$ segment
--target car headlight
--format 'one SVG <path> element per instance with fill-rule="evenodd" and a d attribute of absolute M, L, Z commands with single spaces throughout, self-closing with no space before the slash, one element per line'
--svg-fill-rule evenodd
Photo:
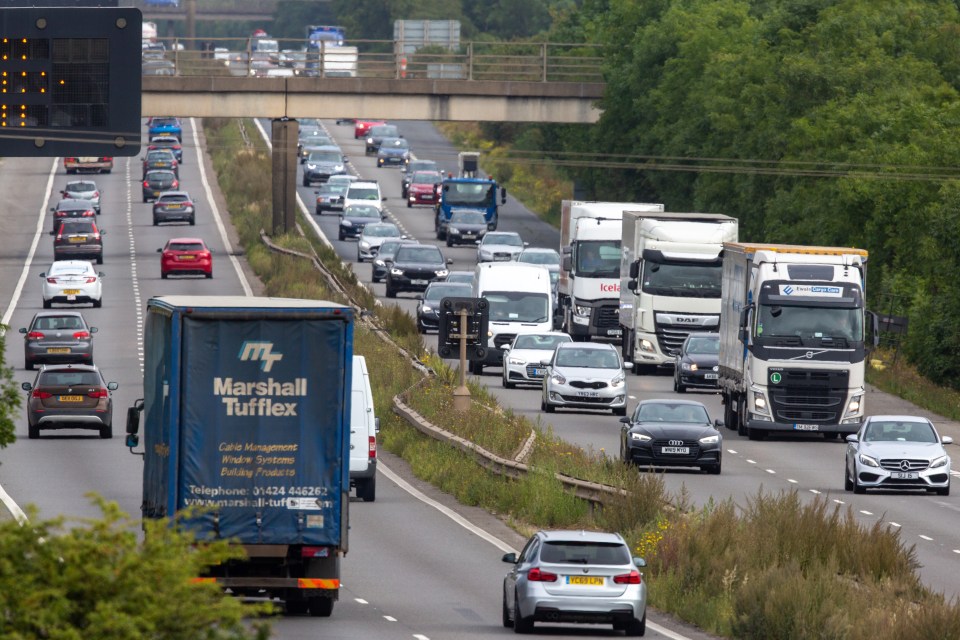
<path fill-rule="evenodd" d="M 359 241 L 359 246 L 361 249 L 368 250 L 370 249 L 370 243 L 366 241 L 361 241 L 360 243 Z"/>
<path fill-rule="evenodd" d="M 401 276 L 404 274 L 403 270 L 396 268 L 391 268 L 390 273 L 393 275 L 397 276 Z"/>
<path fill-rule="evenodd" d="M 624 374 L 621 373 L 612 379 L 610 383 L 611 387 L 616 388 L 621 386 L 624 384 L 625 378 Z"/>
<path fill-rule="evenodd" d="M 317 167 L 317 165 L 309 163 L 306 164 L 308 170 L 315 170 Z"/>
<path fill-rule="evenodd" d="M 344 171 L 344 166 L 342 165 L 335 165 L 334 169 L 332 169 L 336 172 L 340 172 Z"/>
<path fill-rule="evenodd" d="M 862 464 L 867 466 L 879 468 L 880 466 L 879 462 L 874 458 L 866 454 L 861 453 L 859 456 L 859 462 Z"/>
<path fill-rule="evenodd" d="M 384 261 L 379 259 L 378 259 L 374 261 L 375 266 L 376 265 L 382 267 L 386 266 Z"/>
<path fill-rule="evenodd" d="M 366 142 L 368 143 L 366 144 L 373 144 L 374 142 L 373 138 L 372 137 L 368 137 Z"/>
<path fill-rule="evenodd" d="M 631 440 L 635 441 L 644 442 L 648 442 L 652 440 L 651 436 L 644 434 L 635 432 L 631 432 Z"/>
<path fill-rule="evenodd" d="M 481 249 L 480 251 L 479 249 L 479 256 L 482 258 L 487 258 L 491 257 L 491 252 L 486 250 Z"/>
<path fill-rule="evenodd" d="M 421 309 L 422 312 L 425 313 L 430 313 L 432 312 L 432 308 L 428 305 L 424 305 Z"/>
<path fill-rule="evenodd" d="M 681 369 L 685 371 L 698 371 L 697 363 L 691 363 L 681 362 Z"/>
<path fill-rule="evenodd" d="M 448 275 L 449 271 L 445 269 L 440 269 L 442 270 L 437 270 L 435 273 L 437 277 L 444 278 Z"/>
<path fill-rule="evenodd" d="M 582 317 L 589 317 L 591 308 L 587 306 L 578 305 L 574 305 L 574 311 L 575 315 Z"/>
<path fill-rule="evenodd" d="M 514 357 L 509 357 L 507 362 L 511 365 L 518 366 L 524 366 L 526 363 L 523 359 Z"/>
<path fill-rule="evenodd" d="M 700 444 L 714 444 L 718 443 L 720 439 L 720 435 L 710 435 L 699 439 Z"/>
<path fill-rule="evenodd" d="M 561 373 L 553 372 L 550 377 L 551 382 L 562 385 L 566 384 L 566 379 Z"/>
<path fill-rule="evenodd" d="M 945 455 L 937 458 L 932 461 L 929 466 L 931 468 L 936 468 L 941 467 L 948 464 L 949 458 Z"/>
<path fill-rule="evenodd" d="M 448 232 L 454 235 L 460 235 L 461 231 L 459 229 L 450 227 L 448 230 Z"/>
<path fill-rule="evenodd" d="M 354 226 L 352 222 L 348 220 L 342 220 L 340 223 L 341 226 L 350 227 Z"/>

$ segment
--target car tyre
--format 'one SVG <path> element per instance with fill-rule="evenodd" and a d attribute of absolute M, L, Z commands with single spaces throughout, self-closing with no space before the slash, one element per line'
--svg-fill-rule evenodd
<path fill-rule="evenodd" d="M 376 496 L 376 480 L 374 476 L 373 478 L 365 479 L 357 484 L 357 497 L 366 502 L 375 502 Z"/>
<path fill-rule="evenodd" d="M 685 393 L 686 391 L 686 387 L 678 382 L 678 381 L 675 377 L 674 382 L 674 391 L 678 393 Z"/>
<path fill-rule="evenodd" d="M 716 464 L 702 466 L 702 472 L 712 475 L 721 475 L 722 466 L 720 462 Z"/>
<path fill-rule="evenodd" d="M 191 226 L 195 226 L 195 217 L 191 217 L 189 220 L 189 225 Z"/>
<path fill-rule="evenodd" d="M 391 286 L 389 282 L 387 282 L 386 289 L 386 297 L 389 298 L 396 298 L 397 293 L 393 287 Z"/>
<path fill-rule="evenodd" d="M 338 238 L 340 241 L 344 241 L 345 240 L 345 236 L 342 231 L 338 233 Z"/>
<path fill-rule="evenodd" d="M 506 597 L 505 592 L 502 598 L 502 623 L 503 627 L 508 628 L 513 628 L 513 622 L 509 614 L 509 610 L 507 606 Z"/>
<path fill-rule="evenodd" d="M 412 203 L 408 200 L 406 204 L 407 208 L 412 208 Z"/>
<path fill-rule="evenodd" d="M 853 489 L 854 494 L 866 494 L 866 488 L 860 484 L 856 474 L 855 471 L 852 479 Z"/>
<path fill-rule="evenodd" d="M 948 485 L 945 487 L 936 489 L 936 494 L 940 496 L 949 496 L 950 494 L 950 484 L 948 480 Z"/>
<path fill-rule="evenodd" d="M 33 362 L 27 361 L 25 361 L 25 368 L 27 371 L 31 371 L 35 370 L 35 366 Z"/>
<path fill-rule="evenodd" d="M 844 489 L 848 492 L 853 490 L 853 483 L 851 479 L 849 474 L 849 470 L 845 464 L 844 473 Z"/>
<path fill-rule="evenodd" d="M 153 226 L 158 226 L 159 222 L 157 218 L 155 216 L 153 219 Z"/>
<path fill-rule="evenodd" d="M 534 620 L 530 617 L 523 617 L 520 608 L 520 601 L 515 593 L 514 604 L 514 612 L 513 629 L 516 634 L 527 634 L 532 633 L 534 626 Z"/>
<path fill-rule="evenodd" d="M 112 424 L 108 424 L 110 425 L 101 426 L 99 430 L 99 434 L 101 439 L 112 439 L 113 435 Z"/>
<path fill-rule="evenodd" d="M 101 308 L 102 306 L 102 299 L 97 299 L 92 302 L 93 309 L 94 308 Z"/>
<path fill-rule="evenodd" d="M 516 387 L 516 385 L 508 380 L 508 376 L 506 366 L 504 369 L 502 379 L 502 384 L 503 388 L 508 389 L 512 389 Z"/>
<path fill-rule="evenodd" d="M 302 186 L 307 187 L 311 186 L 310 185 L 310 181 L 304 176 L 302 180 Z"/>
<path fill-rule="evenodd" d="M 46 309 L 50 309 L 52 306 L 52 302 L 49 300 L 44 299 L 43 302 L 43 308 Z"/>
<path fill-rule="evenodd" d="M 547 413 L 555 413 L 556 409 L 556 407 L 548 402 L 544 401 L 544 411 Z"/>
<path fill-rule="evenodd" d="M 213 275 L 212 270 L 211 268 L 211 271 L 205 274 L 205 277 L 208 279 L 212 279 Z"/>
<path fill-rule="evenodd" d="M 103 258 L 102 254 L 96 257 L 96 262 L 98 265 L 102 265 L 103 263 Z"/>
<path fill-rule="evenodd" d="M 449 247 L 453 247 L 453 243 L 451 240 L 450 236 L 448 235 L 446 239 L 446 246 Z"/>
<path fill-rule="evenodd" d="M 40 430 L 38 425 L 28 425 L 28 439 L 38 439 Z"/>
<path fill-rule="evenodd" d="M 168 273 L 162 271 L 161 274 L 161 278 L 163 279 L 167 279 L 168 277 Z"/>
<path fill-rule="evenodd" d="M 624 630 L 626 636 L 631 637 L 645 636 L 646 626 L 646 611 L 643 616 L 640 620 L 633 619 L 628 622 Z"/>

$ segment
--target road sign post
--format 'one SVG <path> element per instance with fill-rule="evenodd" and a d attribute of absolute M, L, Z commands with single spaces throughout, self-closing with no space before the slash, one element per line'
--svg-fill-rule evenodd
<path fill-rule="evenodd" d="M 485 343 L 488 330 L 488 302 L 482 298 L 445 297 L 440 302 L 439 317 L 438 351 L 441 357 L 450 358 L 456 349 L 459 354 L 460 366 L 460 383 L 453 393 L 454 410 L 465 411 L 470 407 L 470 393 L 466 383 L 467 360 L 483 360 L 486 354 L 486 347 Z"/>

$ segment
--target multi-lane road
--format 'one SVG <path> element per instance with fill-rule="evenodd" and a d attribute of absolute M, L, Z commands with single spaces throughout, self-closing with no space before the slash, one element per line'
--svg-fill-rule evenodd
<path fill-rule="evenodd" d="M 118 503 L 129 514 L 139 513 L 142 463 L 122 445 L 124 409 L 142 394 L 141 314 L 148 297 L 161 294 L 238 294 L 261 291 L 241 260 L 231 259 L 237 249 L 209 168 L 201 171 L 201 137 L 189 120 L 184 131 L 185 153 L 181 184 L 199 203 L 197 226 L 151 226 L 150 205 L 141 203 L 139 160 L 118 158 L 113 174 L 96 177 L 103 191 L 101 223 L 106 230 L 103 309 L 83 308 L 87 321 L 98 327 L 95 358 L 108 379 L 121 383 L 114 395 L 115 439 L 99 440 L 93 432 L 69 431 L 46 433 L 38 440 L 27 440 L 25 418 L 18 421 L 16 444 L 0 452 L 0 484 L 18 505 L 36 504 L 42 517 L 96 515 L 85 494 L 92 491 Z M 477 638 L 509 633 L 500 626 L 499 584 L 507 566 L 498 561 L 504 550 L 517 547 L 523 540 L 491 515 L 462 507 L 438 492 L 413 481 L 422 493 L 407 484 L 401 463 L 385 455 L 376 503 L 351 502 L 350 552 L 343 564 L 343 595 L 331 619 L 289 618 L 276 620 L 276 638 L 326 638 Z M 855 496 L 842 491 L 843 444 L 816 439 L 749 441 L 727 431 L 723 476 L 670 471 L 665 477 L 671 490 L 685 486 L 696 503 L 729 497 L 742 504 L 762 486 L 768 490 L 795 489 L 805 496 L 824 495 L 850 508 L 867 525 L 879 520 L 900 528 L 906 543 L 916 544 L 925 582 L 952 595 L 960 594 L 960 537 L 956 533 L 960 498 L 890 494 Z M 0 189 L 10 196 L 0 226 L 5 239 L 0 261 L 0 306 L 12 331 L 7 334 L 6 359 L 15 368 L 16 383 L 33 379 L 25 369 L 17 332 L 41 306 L 38 275 L 53 259 L 45 213 L 68 178 L 53 160 L 4 160 L 0 167 Z M 394 169 L 378 169 L 352 135 L 352 127 L 327 125 L 351 160 L 351 170 L 366 178 L 379 179 L 391 217 L 415 238 L 434 243 L 431 208 L 407 208 L 400 196 L 400 173 Z M 170 236 L 202 236 L 215 251 L 216 278 L 160 278 L 157 250 Z M 586 448 L 617 455 L 619 424 L 611 415 L 559 412 L 548 419 L 559 435 Z M 519 231 L 532 246 L 557 247 L 560 235 L 511 199 L 501 213 L 501 229 Z M 437 160 L 446 170 L 456 170 L 456 151 L 428 124 L 407 122 L 400 127 L 418 156 Z M 533 389 L 501 390 L 498 368 L 482 376 L 504 404 L 534 419 L 540 417 L 538 392 Z M 336 241 L 337 215 L 313 215 L 313 189 L 298 188 L 311 217 L 346 261 L 356 261 L 356 241 Z M 672 395 L 670 377 L 629 376 L 632 399 Z M 470 269 L 475 261 L 475 249 L 441 247 L 457 269 Z M 682 636 L 663 627 L 676 627 L 663 617 L 651 613 L 650 637 L 702 637 L 685 630 Z M 903 411 L 900 401 L 872 392 L 866 405 L 872 413 Z M 558 636 L 610 635 L 606 629 L 566 627 Z M 721 415 L 718 397 L 708 394 L 687 394 L 703 400 L 713 415 Z M 412 312 L 416 304 L 414 296 L 401 294 L 396 303 Z M 369 263 L 352 265 L 361 280 L 369 282 Z M 960 427 L 945 424 L 945 432 L 960 438 Z M 383 298 L 382 283 L 372 289 Z"/>

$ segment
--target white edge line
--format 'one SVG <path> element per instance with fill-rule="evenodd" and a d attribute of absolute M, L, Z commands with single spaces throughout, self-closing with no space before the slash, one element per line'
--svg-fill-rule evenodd
<path fill-rule="evenodd" d="M 688 637 L 672 631 L 662 626 L 652 622 L 648 618 L 647 623 L 647 627 L 660 634 L 672 640 L 690 640 L 690 638 Z"/>
<path fill-rule="evenodd" d="M 245 296 L 249 297 L 254 294 L 244 274 L 239 261 L 235 255 L 219 210 L 216 204 L 205 170 L 203 153 L 199 141 L 197 120 L 191 116 L 190 120 L 194 145 L 197 153 L 200 176 L 208 202 L 223 243 L 226 249 L 229 258 L 237 274 Z"/>

